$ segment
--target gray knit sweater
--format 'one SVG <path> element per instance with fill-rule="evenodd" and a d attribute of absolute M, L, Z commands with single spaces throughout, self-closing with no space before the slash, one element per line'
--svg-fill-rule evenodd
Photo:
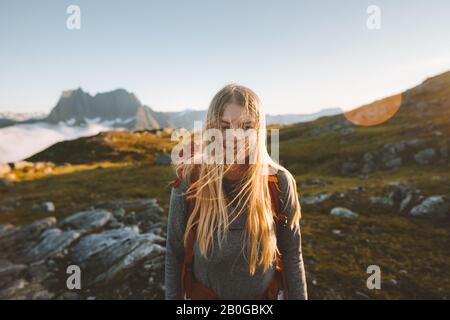
<path fill-rule="evenodd" d="M 241 214 L 230 226 L 227 240 L 219 250 L 218 244 L 213 245 L 212 255 L 207 259 L 201 255 L 197 242 L 194 242 L 193 272 L 196 279 L 216 292 L 221 299 L 229 300 L 233 299 L 240 300 L 252 299 L 265 291 L 275 273 L 275 262 L 272 268 L 263 272 L 260 266 L 252 277 L 248 270 L 248 261 L 242 249 L 243 238 L 245 230 L 245 215 Z M 171 300 L 176 299 L 181 300 L 181 273 L 184 255 L 183 236 L 186 225 L 186 200 L 187 178 L 176 187 L 172 188 L 171 195 L 167 231 L 167 244 L 165 273 L 166 299 Z M 277 236 L 278 246 L 281 253 L 288 287 L 288 299 L 307 299 L 307 291 L 304 266 L 301 247 L 301 235 L 300 230 L 293 230 L 289 228 L 280 228 Z M 293 214 L 295 192 L 290 190 L 286 173 L 278 170 L 279 185 L 281 190 L 282 211 L 288 218 L 289 224 Z M 231 189 L 230 185 L 224 184 L 224 190 Z M 234 210 L 230 206 L 230 215 Z"/>

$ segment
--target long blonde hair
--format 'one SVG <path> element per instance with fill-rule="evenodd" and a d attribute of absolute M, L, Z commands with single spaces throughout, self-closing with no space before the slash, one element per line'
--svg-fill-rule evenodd
<path fill-rule="evenodd" d="M 228 84 L 213 97 L 207 113 L 206 122 L 202 130 L 214 128 L 220 128 L 221 117 L 227 104 L 233 103 L 243 107 L 255 120 L 257 134 L 253 152 L 255 159 L 254 164 L 249 164 L 242 180 L 243 182 L 234 198 L 227 203 L 222 187 L 222 178 L 230 167 L 222 164 L 196 163 L 178 163 L 175 167 L 177 173 L 181 172 L 181 178 L 191 175 L 196 165 L 198 170 L 198 178 L 195 188 L 191 185 L 186 192 L 187 198 L 194 197 L 196 201 L 191 215 L 187 222 L 184 238 L 184 243 L 186 247 L 189 230 L 194 227 L 194 216 L 198 214 L 196 238 L 202 255 L 207 258 L 214 241 L 217 240 L 219 247 L 226 236 L 231 222 L 228 213 L 228 206 L 235 202 L 240 209 L 233 219 L 235 219 L 247 209 L 245 240 L 241 249 L 249 256 L 249 274 L 254 275 L 258 266 L 262 266 L 264 271 L 271 267 L 278 249 L 276 242 L 274 219 L 275 212 L 273 212 L 268 184 L 268 170 L 281 170 L 287 173 L 290 190 L 296 191 L 293 198 L 290 194 L 289 199 L 295 207 L 295 211 L 289 225 L 291 229 L 298 228 L 301 215 L 301 211 L 295 179 L 284 167 L 278 164 L 269 156 L 266 145 L 266 126 L 265 115 L 259 98 L 253 91 L 246 87 L 235 84 Z"/>

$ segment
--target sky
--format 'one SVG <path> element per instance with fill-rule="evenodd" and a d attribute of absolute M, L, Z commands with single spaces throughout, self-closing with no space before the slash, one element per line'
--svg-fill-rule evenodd
<path fill-rule="evenodd" d="M 301 1 L 249 0 L 244 1 L 188 0 L 184 1 L 118 0 L 113 1 L 97 0 L 42 0 L 38 1 L 0 0 L 0 111 L 31 112 L 48 112 L 57 102 L 63 90 L 81 88 L 91 94 L 122 88 L 134 93 L 145 104 L 158 111 L 176 111 L 186 109 L 206 109 L 214 94 L 227 83 L 238 83 L 249 87 L 261 97 L 266 112 L 275 114 L 316 112 L 324 108 L 338 107 L 348 110 L 417 85 L 428 77 L 450 70 L 450 1 L 384 0 Z M 69 30 L 65 24 L 69 16 L 66 12 L 68 5 L 78 5 L 81 10 L 81 29 Z M 380 8 L 380 29 L 369 29 L 366 23 L 369 17 L 367 7 L 374 4 Z"/>

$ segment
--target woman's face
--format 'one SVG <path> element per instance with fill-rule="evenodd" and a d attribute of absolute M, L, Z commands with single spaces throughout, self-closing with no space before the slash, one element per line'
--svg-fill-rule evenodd
<path fill-rule="evenodd" d="M 234 159 L 231 163 L 237 162 L 238 156 L 238 151 L 241 159 L 246 159 L 249 157 L 249 139 L 246 139 L 246 135 L 251 134 L 251 129 L 255 129 L 256 122 L 253 116 L 249 114 L 247 110 L 240 105 L 232 103 L 228 103 L 225 108 L 222 116 L 220 120 L 220 128 L 222 132 L 223 139 L 224 155 L 228 144 L 234 151 Z M 226 158 L 227 164 L 230 164 L 228 158 Z M 243 129 L 241 130 L 232 130 L 234 129 Z"/>

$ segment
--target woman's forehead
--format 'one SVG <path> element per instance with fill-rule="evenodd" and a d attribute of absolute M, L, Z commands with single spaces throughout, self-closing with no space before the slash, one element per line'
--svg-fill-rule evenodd
<path fill-rule="evenodd" d="M 230 103 L 225 106 L 224 111 L 221 118 L 222 121 L 235 123 L 236 122 L 250 122 L 254 121 L 254 117 L 249 113 L 247 109 L 240 105 L 232 103 Z"/>

